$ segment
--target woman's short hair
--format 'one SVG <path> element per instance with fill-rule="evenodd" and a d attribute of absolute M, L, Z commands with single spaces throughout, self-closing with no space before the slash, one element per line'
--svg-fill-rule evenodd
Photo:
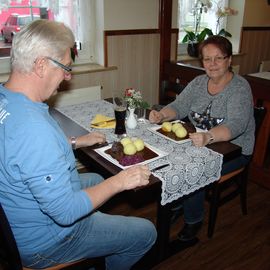
<path fill-rule="evenodd" d="M 214 35 L 209 37 L 200 44 L 199 49 L 199 57 L 201 58 L 203 57 L 202 52 L 203 48 L 207 45 L 211 44 L 215 46 L 220 49 L 220 50 L 224 55 L 229 57 L 232 56 L 232 45 L 230 41 L 226 38 L 222 36 Z"/>
<path fill-rule="evenodd" d="M 35 60 L 40 57 L 44 57 L 49 56 L 59 61 L 62 60 L 68 48 L 73 48 L 75 41 L 74 36 L 70 28 L 59 22 L 41 19 L 34 21 L 26 26 L 19 32 L 14 36 L 12 44 L 11 55 L 11 69 L 16 70 L 23 73 L 31 73 Z"/>

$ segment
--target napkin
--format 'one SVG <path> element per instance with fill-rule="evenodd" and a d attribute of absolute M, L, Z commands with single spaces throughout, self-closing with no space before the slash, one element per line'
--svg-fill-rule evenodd
<path fill-rule="evenodd" d="M 115 128 L 116 121 L 105 122 L 113 119 L 115 119 L 114 118 L 99 114 L 97 114 L 91 122 L 91 126 L 92 128 L 103 129 Z M 99 124 L 97 125 L 92 125 L 94 124 Z"/>

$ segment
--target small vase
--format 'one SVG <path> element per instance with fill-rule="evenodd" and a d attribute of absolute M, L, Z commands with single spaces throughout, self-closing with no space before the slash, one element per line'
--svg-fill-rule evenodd
<path fill-rule="evenodd" d="M 136 108 L 128 108 L 129 112 L 129 114 L 126 121 L 126 126 L 130 129 L 135 129 L 137 125 L 137 120 L 134 113 L 135 109 Z"/>

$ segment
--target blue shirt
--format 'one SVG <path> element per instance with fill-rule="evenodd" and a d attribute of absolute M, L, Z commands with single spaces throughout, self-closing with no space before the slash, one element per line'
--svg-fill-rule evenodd
<path fill-rule="evenodd" d="M 77 171 L 74 155 L 66 137 L 56 122 L 50 115 L 46 104 L 32 101 L 22 94 L 13 92 L 0 85 L 0 200 L 10 223 L 20 252 L 22 257 L 46 249 L 60 241 L 73 230 L 77 220 L 91 212 L 92 204 L 86 192 L 75 187 L 72 183 L 79 180 L 79 175 Z"/>

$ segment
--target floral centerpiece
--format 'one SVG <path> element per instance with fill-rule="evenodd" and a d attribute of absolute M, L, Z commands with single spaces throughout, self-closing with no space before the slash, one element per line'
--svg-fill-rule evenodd
<path fill-rule="evenodd" d="M 148 103 L 145 101 L 144 101 L 142 96 L 141 91 L 133 89 L 134 88 L 129 88 L 125 90 L 124 95 L 124 99 L 125 99 L 127 103 L 129 108 L 142 108 L 146 109 L 150 107 Z"/>

